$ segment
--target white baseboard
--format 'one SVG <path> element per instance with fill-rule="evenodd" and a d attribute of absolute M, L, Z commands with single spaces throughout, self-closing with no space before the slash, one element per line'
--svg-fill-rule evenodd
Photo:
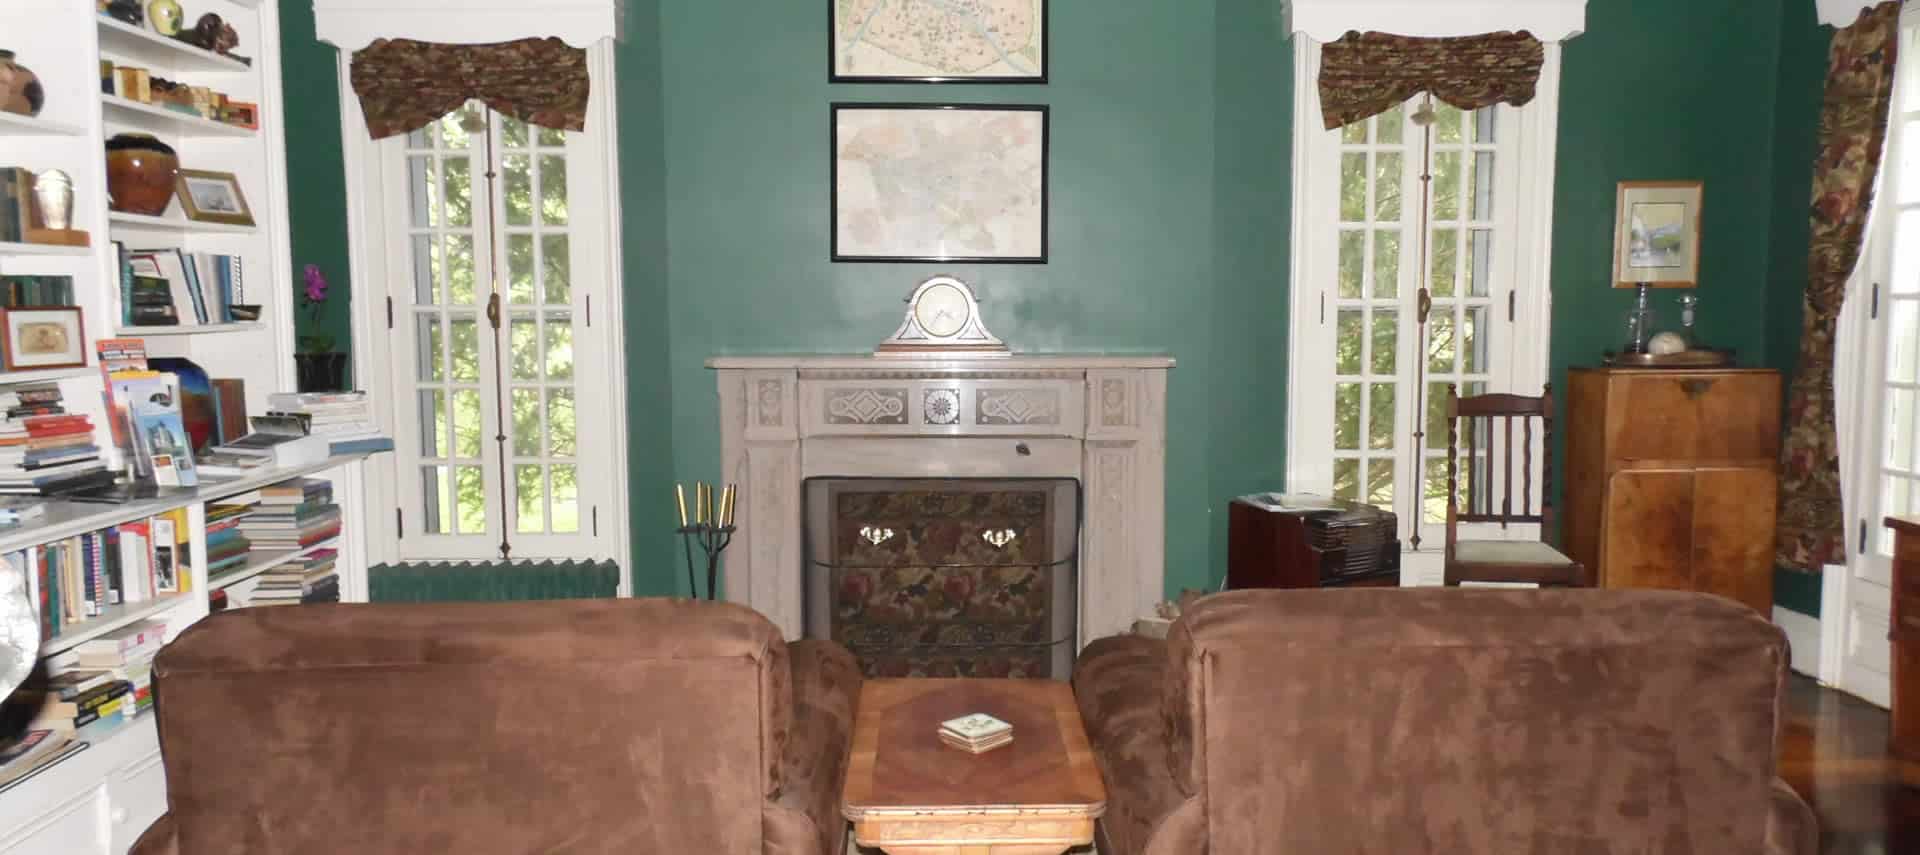
<path fill-rule="evenodd" d="M 1772 611 L 1773 622 L 1785 631 L 1790 645 L 1790 662 L 1792 671 L 1819 680 L 1821 676 L 1822 625 L 1820 619 L 1776 605 Z"/>

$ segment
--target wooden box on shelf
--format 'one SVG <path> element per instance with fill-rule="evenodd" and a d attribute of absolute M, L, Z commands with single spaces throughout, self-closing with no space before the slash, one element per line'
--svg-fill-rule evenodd
<path fill-rule="evenodd" d="M 1781 378 L 1777 371 L 1750 369 L 1674 370 L 1674 369 L 1572 369 L 1567 418 L 1566 498 L 1562 517 L 1568 556 L 1590 568 L 1600 587 L 1695 590 L 1727 596 L 1771 617 L 1774 528 L 1777 490 L 1775 467 L 1780 437 Z"/>

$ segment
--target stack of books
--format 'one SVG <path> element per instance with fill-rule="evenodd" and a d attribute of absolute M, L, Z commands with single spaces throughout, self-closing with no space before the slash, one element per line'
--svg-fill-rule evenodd
<path fill-rule="evenodd" d="M 269 396 L 270 416 L 283 416 L 297 419 L 312 435 L 325 437 L 329 442 L 331 454 L 368 453 L 393 450 L 392 440 L 380 434 L 370 400 L 365 392 L 317 392 L 313 393 L 282 393 Z"/>
<path fill-rule="evenodd" d="M 5 418 L 0 423 L 0 494 L 47 495 L 111 483 L 113 477 L 100 461 L 100 448 L 94 443 L 92 422 L 86 415 L 67 413 L 58 384 L 17 387 L 0 393 L 0 404 L 5 406 Z"/>
<path fill-rule="evenodd" d="M 1013 742 L 1013 729 L 1011 724 L 986 714 L 978 713 L 943 722 L 937 733 L 942 742 L 952 747 L 974 754 L 981 754 L 1004 746 Z"/>
<path fill-rule="evenodd" d="M 129 720 L 152 707 L 152 661 L 164 641 L 166 626 L 163 621 L 151 620 L 137 623 L 80 644 L 60 657 L 57 669 L 50 663 L 50 676 L 43 681 L 26 685 L 10 703 L 24 701 L 37 707 L 29 729 L 68 735 L 88 725 Z"/>
<path fill-rule="evenodd" d="M 108 705 L 99 711 L 98 718 L 104 720 L 115 714 L 129 720 L 153 705 L 152 680 L 152 662 L 164 642 L 166 624 L 163 620 L 149 619 L 84 642 L 73 649 L 77 668 L 84 671 L 104 671 L 114 681 L 125 685 L 126 691 L 119 706 Z"/>
<path fill-rule="evenodd" d="M 211 504 L 206 507 L 206 534 L 208 569 L 211 578 L 216 578 L 224 573 L 241 569 L 248 563 L 253 545 L 239 526 L 253 509 L 249 505 L 235 504 Z"/>
<path fill-rule="evenodd" d="M 249 541 L 255 556 L 306 549 L 339 536 L 341 529 L 341 514 L 339 505 L 332 503 L 332 483 L 321 479 L 301 478 L 262 488 L 258 502 L 239 523 L 240 530 Z"/>
<path fill-rule="evenodd" d="M 333 549 L 320 549 L 306 556 L 289 560 L 263 573 L 247 601 L 248 607 L 338 602 L 340 593 L 337 571 L 337 551 Z"/>

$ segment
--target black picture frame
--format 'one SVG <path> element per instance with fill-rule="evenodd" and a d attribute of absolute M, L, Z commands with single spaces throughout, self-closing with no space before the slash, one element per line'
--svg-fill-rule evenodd
<path fill-rule="evenodd" d="M 836 24 L 837 0 L 825 0 L 828 38 L 827 59 L 828 81 L 833 84 L 979 84 L 1044 85 L 1049 83 L 1051 56 L 1051 12 L 1052 0 L 1040 0 L 1041 8 L 1040 22 L 1041 64 L 1038 76 L 1023 77 L 991 76 L 968 77 L 934 76 L 843 75 L 838 71 L 837 56 L 839 42 Z"/>
<path fill-rule="evenodd" d="M 948 103 L 939 104 L 878 102 L 832 102 L 829 108 L 829 178 L 830 208 L 829 227 L 830 261 L 837 263 L 940 263 L 1041 265 L 1048 263 L 1050 251 L 1051 113 L 1049 105 L 1035 104 Z M 1038 256 L 876 256 L 843 254 L 840 247 L 839 166 L 839 118 L 843 111 L 968 111 L 992 113 L 1001 112 L 1037 112 L 1041 119 L 1040 248 Z"/>

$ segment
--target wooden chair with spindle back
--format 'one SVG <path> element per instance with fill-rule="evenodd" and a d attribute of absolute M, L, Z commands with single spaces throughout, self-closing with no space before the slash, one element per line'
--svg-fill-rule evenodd
<path fill-rule="evenodd" d="M 1447 586 L 1477 582 L 1514 583 L 1582 587 L 1591 585 L 1586 569 L 1544 541 L 1555 519 L 1551 487 L 1553 403 L 1550 384 L 1539 398 L 1499 393 L 1460 398 L 1453 383 L 1448 386 L 1447 512 L 1444 579 Z M 1459 539 L 1457 526 L 1461 523 L 1539 524 L 1541 541 Z M 1467 506 L 1461 510 L 1459 458 L 1460 423 L 1467 420 L 1468 476 L 1464 496 Z M 1533 425 L 1539 421 L 1543 461 L 1537 508 L 1533 487 Z M 1520 423 L 1518 466 L 1515 451 L 1515 421 Z"/>

